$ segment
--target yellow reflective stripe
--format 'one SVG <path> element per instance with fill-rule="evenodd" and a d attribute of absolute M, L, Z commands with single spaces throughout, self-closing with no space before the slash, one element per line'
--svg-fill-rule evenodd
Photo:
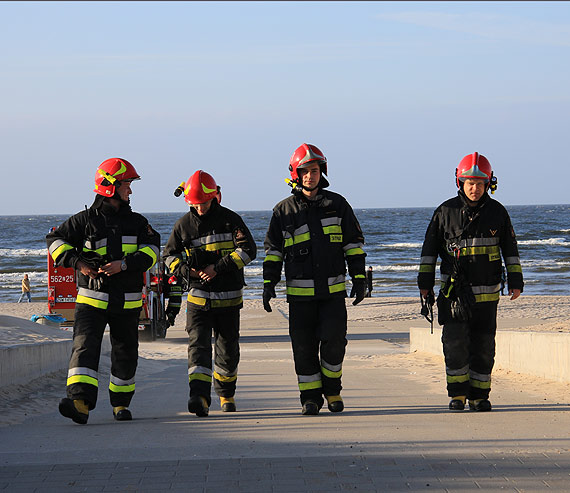
<path fill-rule="evenodd" d="M 282 258 L 276 255 L 267 255 L 264 260 L 264 262 L 269 261 L 277 262 L 281 262 L 282 260 Z"/>
<path fill-rule="evenodd" d="M 346 251 L 346 256 L 355 255 L 364 254 L 364 251 L 359 247 L 355 248 L 353 248 Z"/>
<path fill-rule="evenodd" d="M 206 299 L 204 298 L 196 297 L 189 294 L 187 298 L 187 301 L 194 304 L 198 305 L 203 306 L 206 304 Z"/>
<path fill-rule="evenodd" d="M 84 383 L 92 385 L 96 387 L 98 387 L 98 381 L 96 378 L 86 375 L 74 375 L 67 378 L 67 386 L 77 383 Z"/>
<path fill-rule="evenodd" d="M 189 375 L 189 381 L 196 380 L 198 380 L 210 383 L 212 382 L 212 377 L 209 375 L 204 374 L 200 373 L 194 373 Z"/>
<path fill-rule="evenodd" d="M 137 245 L 129 244 L 123 244 L 122 247 L 122 252 L 126 254 L 129 253 L 133 253 L 137 251 Z"/>
<path fill-rule="evenodd" d="M 292 238 L 286 238 L 284 243 L 285 247 L 291 246 L 294 244 L 296 244 L 310 240 L 310 232 L 306 232 L 296 236 Z"/>
<path fill-rule="evenodd" d="M 96 308 L 105 309 L 108 307 L 108 301 L 96 300 L 98 299 L 91 298 L 81 295 L 77 295 L 76 299 L 76 303 L 85 304 L 92 306 Z"/>
<path fill-rule="evenodd" d="M 52 253 L 52 257 L 55 262 L 59 256 L 66 251 L 69 250 L 73 249 L 74 248 L 70 245 L 68 244 L 64 244 L 59 247 Z"/>
<path fill-rule="evenodd" d="M 83 247 L 83 252 L 94 252 L 102 256 L 106 255 L 107 253 L 107 247 L 105 246 L 99 248 L 94 250 Z"/>
<path fill-rule="evenodd" d="M 520 264 L 514 264 L 512 265 L 507 265 L 507 272 L 512 273 L 516 272 L 517 273 L 522 273 L 522 269 Z"/>
<path fill-rule="evenodd" d="M 322 366 L 321 367 L 321 371 L 323 375 L 329 378 L 340 378 L 342 375 L 342 370 L 338 371 L 332 371 Z"/>
<path fill-rule="evenodd" d="M 456 376 L 452 375 L 447 375 L 447 383 L 463 383 L 469 381 L 469 376 L 470 375 L 466 374 L 464 375 L 460 375 Z"/>
<path fill-rule="evenodd" d="M 340 225 L 331 225 L 329 226 L 324 226 L 323 228 L 323 232 L 326 234 L 340 234 L 342 233 L 342 229 Z"/>
<path fill-rule="evenodd" d="M 234 249 L 235 247 L 233 241 L 224 241 L 222 242 L 217 242 L 209 244 L 204 245 L 203 249 L 207 251 L 214 251 L 224 249 Z"/>
<path fill-rule="evenodd" d="M 298 384 L 299 388 L 301 391 L 306 390 L 310 390 L 320 388 L 322 388 L 322 384 L 321 380 L 316 381 L 301 383 Z"/>
<path fill-rule="evenodd" d="M 495 292 L 497 293 L 493 293 L 487 294 L 488 293 L 480 294 L 476 294 L 475 297 L 476 302 L 482 302 L 495 301 L 499 300 L 500 296 L 500 292 Z"/>
<path fill-rule="evenodd" d="M 460 255 L 466 256 L 467 255 L 479 255 L 486 254 L 484 255 L 495 254 L 500 254 L 500 248 L 497 244 L 493 246 L 477 246 L 467 247 L 461 248 Z"/>
<path fill-rule="evenodd" d="M 143 301 L 142 303 L 142 298 L 141 300 L 129 301 L 125 301 L 123 307 L 125 309 L 129 309 L 142 307 Z"/>
<path fill-rule="evenodd" d="M 246 265 L 245 264 L 239 255 L 239 254 L 234 251 L 230 255 L 230 257 L 235 263 L 238 267 L 238 268 L 242 268 Z"/>
<path fill-rule="evenodd" d="M 329 293 L 333 293 L 338 292 L 345 290 L 346 290 L 346 286 L 345 282 L 344 282 L 330 286 L 329 287 Z"/>
<path fill-rule="evenodd" d="M 491 382 L 489 381 L 482 381 L 471 379 L 468 381 L 470 382 L 470 386 L 477 388 L 484 389 L 490 389 L 491 387 Z"/>
<path fill-rule="evenodd" d="M 365 277 L 366 276 L 362 274 L 358 274 L 353 277 L 356 279 L 364 279 Z"/>
<path fill-rule="evenodd" d="M 436 265 L 434 264 L 422 264 L 421 266 L 420 264 L 419 272 L 422 273 L 428 273 L 435 272 Z"/>
<path fill-rule="evenodd" d="M 243 301 L 243 297 L 238 297 L 240 298 L 228 299 L 212 299 L 211 302 L 211 307 L 213 308 L 217 308 L 235 306 L 241 304 Z"/>
<path fill-rule="evenodd" d="M 309 288 L 291 287 L 287 287 L 286 289 L 286 293 L 291 295 L 302 296 L 314 296 L 314 288 Z"/>
<path fill-rule="evenodd" d="M 135 384 L 129 385 L 117 385 L 111 382 L 110 382 L 109 386 L 109 390 L 119 393 L 134 392 L 135 390 Z"/>
<path fill-rule="evenodd" d="M 221 382 L 232 382 L 236 380 L 237 380 L 237 375 L 231 376 L 226 376 L 222 375 L 217 372 L 215 372 L 215 370 L 213 374 L 215 379 Z"/>
<path fill-rule="evenodd" d="M 151 257 L 152 261 L 152 265 L 148 268 L 153 267 L 157 260 L 157 256 L 153 249 L 150 247 L 146 246 L 142 248 L 139 251 L 144 253 Z"/>

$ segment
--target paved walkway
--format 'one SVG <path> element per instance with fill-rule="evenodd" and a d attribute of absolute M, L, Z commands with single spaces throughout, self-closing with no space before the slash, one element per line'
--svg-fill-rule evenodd
<path fill-rule="evenodd" d="M 185 332 L 175 327 L 164 341 L 142 344 L 132 422 L 114 423 L 103 384 L 98 407 L 91 413 L 88 426 L 75 425 L 57 414 L 57 401 L 63 396 L 64 384 L 36 389 L 28 399 L 0 406 L 0 412 L 10 414 L 13 424 L 0 427 L 0 491 L 54 492 L 83 491 L 286 492 L 365 491 L 520 491 L 570 491 L 570 396 L 553 396 L 527 392 L 524 385 L 505 376 L 496 378 L 492 395 L 493 413 L 448 413 L 442 364 L 434 357 L 408 354 L 407 321 L 371 326 L 363 322 L 351 326 L 344 375 L 346 412 L 331 415 L 325 408 L 319 416 L 301 416 L 285 316 L 277 310 L 269 315 L 248 309 L 242 320 L 242 360 L 236 398 L 238 413 L 222 413 L 215 398 L 208 418 L 199 418 L 186 412 L 187 389 Z M 101 382 L 107 380 L 108 357 L 103 357 Z"/>

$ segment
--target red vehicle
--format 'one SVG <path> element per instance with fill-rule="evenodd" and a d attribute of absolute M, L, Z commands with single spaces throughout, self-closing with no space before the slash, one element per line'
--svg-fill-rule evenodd
<path fill-rule="evenodd" d="M 165 300 L 161 280 L 163 276 L 164 270 L 164 265 L 160 260 L 151 270 L 144 273 L 143 302 L 139 323 L 139 340 L 144 341 L 150 341 L 165 337 L 168 324 L 165 314 Z M 77 283 L 76 274 L 74 268 L 57 267 L 48 252 L 48 313 L 61 315 L 67 321 L 61 324 L 65 326 L 73 325 L 77 290 Z"/>

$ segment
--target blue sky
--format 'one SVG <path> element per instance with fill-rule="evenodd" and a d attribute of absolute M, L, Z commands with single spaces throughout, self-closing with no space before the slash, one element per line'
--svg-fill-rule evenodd
<path fill-rule="evenodd" d="M 198 168 L 212 173 L 222 188 L 224 205 L 236 210 L 268 210 L 287 195 L 288 158 L 303 141 L 317 145 L 328 156 L 330 189 L 342 193 L 354 207 L 434 207 L 455 193 L 454 170 L 462 156 L 477 151 L 488 157 L 500 182 L 495 198 L 506 204 L 568 203 L 570 104 L 570 2 L 0 2 L 1 90 L 0 146 L 4 184 L 0 198 L 0 214 L 74 213 L 91 203 L 95 168 L 108 157 L 124 157 L 132 162 L 143 179 L 133 185 L 132 207 L 140 212 L 186 211 L 186 203 L 171 192 Z"/>

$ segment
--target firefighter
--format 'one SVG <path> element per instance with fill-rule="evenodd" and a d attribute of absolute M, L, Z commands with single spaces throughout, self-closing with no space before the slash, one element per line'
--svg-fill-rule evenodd
<path fill-rule="evenodd" d="M 316 146 L 304 143 L 292 154 L 289 167 L 291 178 L 286 180 L 292 187 L 292 196 L 281 201 L 274 208 L 264 243 L 266 255 L 263 264 L 263 304 L 266 311 L 271 312 L 270 300 L 275 297 L 275 286 L 280 281 L 282 265 L 285 264 L 286 293 L 289 306 L 289 327 L 303 415 L 317 415 L 324 403 L 323 394 L 331 412 L 341 412 L 345 407 L 340 395 L 342 368 L 346 345 L 347 322 L 345 276 L 347 265 L 355 290 L 354 306 L 361 302 L 365 295 L 365 260 L 363 233 L 353 210 L 343 196 L 325 189 L 329 184 L 325 176 L 327 172 L 327 159 Z"/>
<path fill-rule="evenodd" d="M 437 258 L 441 257 L 440 275 L 442 286 L 437 300 L 439 324 L 444 326 L 442 340 L 445 359 L 448 394 L 451 398 L 449 409 L 453 411 L 463 410 L 467 399 L 471 410 L 484 412 L 492 409 L 489 397 L 491 386 L 491 374 L 494 363 L 497 308 L 500 296 L 502 255 L 507 267 L 509 295 L 513 301 L 523 292 L 523 280 L 516 237 L 509 215 L 504 206 L 489 196 L 488 191 L 494 192 L 497 186 L 497 180 L 486 157 L 476 152 L 463 157 L 456 169 L 457 196 L 446 201 L 436 209 L 427 230 L 422 249 L 418 280 L 421 298 L 434 297 L 435 270 Z"/>
<path fill-rule="evenodd" d="M 236 213 L 222 206 L 220 189 L 211 175 L 198 169 L 182 187 L 185 201 L 190 205 L 190 211 L 178 220 L 175 224 L 164 251 L 165 265 L 182 283 L 184 291 L 188 291 L 186 329 L 189 338 L 188 351 L 188 373 L 190 390 L 188 404 L 188 411 L 202 417 L 208 416 L 211 403 L 211 386 L 213 377 L 215 393 L 219 396 L 222 412 L 236 412 L 235 395 L 240 354 L 239 343 L 240 310 L 243 305 L 244 267 L 256 258 L 256 245 L 250 232 L 241 217 Z M 212 330 L 214 335 L 214 365 L 212 365 Z"/>
<path fill-rule="evenodd" d="M 176 317 L 180 311 L 182 295 L 182 286 L 180 285 L 176 276 L 170 276 L 166 283 L 163 283 L 163 288 L 164 296 L 169 300 L 165 312 L 166 318 L 169 326 L 174 326 Z M 167 276 L 164 274 L 163 279 Z"/>
<path fill-rule="evenodd" d="M 130 206 L 131 182 L 140 178 L 132 164 L 121 158 L 110 158 L 101 163 L 95 174 L 95 199 L 91 207 L 72 216 L 46 237 L 48 249 L 56 265 L 75 268 L 77 274 L 78 294 L 76 300 L 72 350 L 67 381 L 67 397 L 60 401 L 59 410 L 62 415 L 80 424 L 87 424 L 89 411 L 95 409 L 98 392 L 98 370 L 102 339 L 106 325 L 109 324 L 112 349 L 109 394 L 115 420 L 124 421 L 133 419 L 129 407 L 135 388 L 135 376 L 138 354 L 138 322 L 142 304 L 143 272 L 151 268 L 159 258 L 160 236 L 149 224 L 145 217 L 132 211 Z"/>

